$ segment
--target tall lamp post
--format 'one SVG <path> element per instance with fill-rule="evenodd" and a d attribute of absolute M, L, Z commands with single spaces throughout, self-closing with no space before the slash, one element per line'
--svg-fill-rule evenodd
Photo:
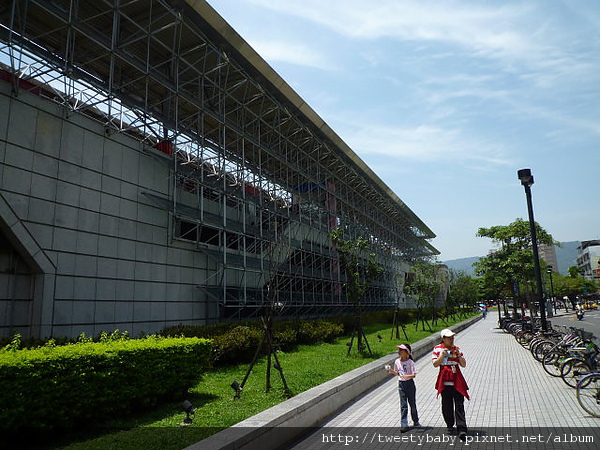
<path fill-rule="evenodd" d="M 527 201 L 530 229 L 534 261 L 534 268 L 537 287 L 537 295 L 539 302 L 542 331 L 547 331 L 547 327 L 545 303 L 543 292 L 538 250 L 537 239 L 530 187 L 534 184 L 534 179 L 530 169 L 522 169 L 517 171 L 518 177 L 524 187 Z"/>
<path fill-rule="evenodd" d="M 547 269 L 547 273 L 549 274 L 550 279 L 551 293 L 551 297 L 553 304 L 554 309 L 554 313 L 556 313 L 557 309 L 556 308 L 556 302 L 554 298 L 553 278 L 553 266 L 549 265 Z"/>

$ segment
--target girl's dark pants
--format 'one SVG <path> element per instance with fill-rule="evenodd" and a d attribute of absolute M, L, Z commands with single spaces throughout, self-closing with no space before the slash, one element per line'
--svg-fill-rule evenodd
<path fill-rule="evenodd" d="M 401 427 L 408 427 L 408 407 L 410 404 L 411 417 L 414 423 L 418 425 L 419 421 L 416 403 L 416 386 L 413 379 L 406 381 L 398 381 L 398 388 L 400 397 L 401 409 Z"/>
<path fill-rule="evenodd" d="M 467 427 L 464 406 L 464 398 L 462 394 L 455 390 L 454 386 L 445 386 L 441 394 L 442 396 L 442 414 L 448 428 L 452 428 L 456 424 L 459 433 L 462 431 L 467 432 Z"/>

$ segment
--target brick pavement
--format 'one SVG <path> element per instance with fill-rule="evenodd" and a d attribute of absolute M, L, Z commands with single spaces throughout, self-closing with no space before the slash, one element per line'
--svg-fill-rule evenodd
<path fill-rule="evenodd" d="M 559 378 L 551 377 L 531 355 L 529 351 L 521 347 L 511 335 L 497 328 L 496 316 L 490 314 L 487 319 L 480 321 L 457 335 L 455 341 L 465 354 L 467 365 L 463 373 L 469 385 L 471 400 L 465 402 L 466 416 L 471 435 L 479 434 L 478 430 L 488 430 L 481 434 L 490 434 L 490 430 L 517 430 L 524 428 L 551 430 L 561 426 L 561 431 L 570 430 L 581 434 L 582 429 L 596 433 L 597 440 L 591 448 L 600 448 L 600 418 L 589 417 L 577 402 L 574 389 L 569 387 Z M 356 428 L 374 427 L 395 430 L 399 436 L 400 421 L 399 404 L 396 378 L 390 375 L 390 379 L 358 398 L 319 426 L 324 430 L 349 430 L 359 440 Z M 438 370 L 432 366 L 429 355 L 416 361 L 418 372 L 415 382 L 417 386 L 417 404 L 422 428 L 413 430 L 401 436 L 416 435 L 431 432 L 440 434 L 445 428 L 441 413 L 440 398 L 436 398 L 435 383 Z M 337 448 L 330 442 L 323 442 L 322 432 L 316 431 L 312 436 L 290 447 L 294 449 L 328 449 Z M 398 448 L 397 444 L 388 446 L 360 447 L 355 448 Z M 562 445 L 545 445 L 546 448 L 572 448 Z M 353 448 L 342 444 L 340 448 Z M 498 444 L 497 448 L 507 448 Z M 583 445 L 576 448 L 588 448 Z"/>

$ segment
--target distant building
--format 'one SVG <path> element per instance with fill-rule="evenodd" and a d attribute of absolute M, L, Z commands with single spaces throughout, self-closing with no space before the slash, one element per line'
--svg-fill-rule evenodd
<path fill-rule="evenodd" d="M 593 280 L 600 283 L 600 240 L 590 240 L 588 241 L 582 241 L 578 249 L 577 266 L 580 270 L 585 278 L 589 280 Z"/>
<path fill-rule="evenodd" d="M 435 297 L 433 306 L 440 308 L 446 304 L 450 283 L 449 267 L 445 264 L 435 264 L 435 278 L 439 283 L 439 289 Z M 401 296 L 398 304 L 399 308 L 418 308 L 418 295 L 414 294 L 409 294 L 403 293 Z M 409 271 L 405 273 L 405 284 L 410 283 L 415 274 Z M 426 308 L 432 305 L 425 305 Z"/>
<path fill-rule="evenodd" d="M 448 266 L 444 264 L 437 265 L 437 276 L 440 283 L 440 289 L 436 297 L 435 306 L 441 307 L 445 305 L 449 290 L 450 282 L 450 275 Z"/>
<path fill-rule="evenodd" d="M 540 258 L 544 260 L 549 267 L 555 272 L 559 272 L 558 262 L 555 245 L 547 245 L 541 244 L 539 247 L 539 254 Z"/>

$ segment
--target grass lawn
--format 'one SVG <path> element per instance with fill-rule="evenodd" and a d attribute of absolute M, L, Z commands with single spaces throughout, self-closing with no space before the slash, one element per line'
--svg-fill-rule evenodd
<path fill-rule="evenodd" d="M 88 430 L 83 430 L 75 434 L 71 431 L 60 439 L 55 434 L 51 435 L 53 442 L 47 441 L 36 448 L 53 449 L 102 449 L 152 449 L 179 450 L 220 430 L 243 420 L 285 400 L 283 385 L 278 371 L 271 368 L 271 391 L 265 394 L 266 358 L 261 358 L 255 365 L 241 395 L 241 399 L 234 399 L 234 392 L 230 385 L 235 379 L 241 384 L 249 364 L 214 369 L 204 375 L 197 385 L 190 390 L 188 398 L 196 409 L 193 423 L 188 426 L 180 426 L 185 417 L 181 402 L 170 403 L 131 417 L 97 425 Z M 412 343 L 431 335 L 431 331 L 415 331 L 414 323 L 406 326 L 407 340 L 400 329 L 400 340 L 391 340 L 392 328 L 390 324 L 364 326 L 373 356 L 358 355 L 355 338 L 350 357 L 346 357 L 350 336 L 337 339 L 334 343 L 300 346 L 295 351 L 277 353 L 287 384 L 294 395 L 302 392 L 376 359 L 395 352 L 395 345 L 404 342 Z M 439 321 L 433 331 L 437 331 L 464 320 L 462 317 L 446 323 Z"/>

